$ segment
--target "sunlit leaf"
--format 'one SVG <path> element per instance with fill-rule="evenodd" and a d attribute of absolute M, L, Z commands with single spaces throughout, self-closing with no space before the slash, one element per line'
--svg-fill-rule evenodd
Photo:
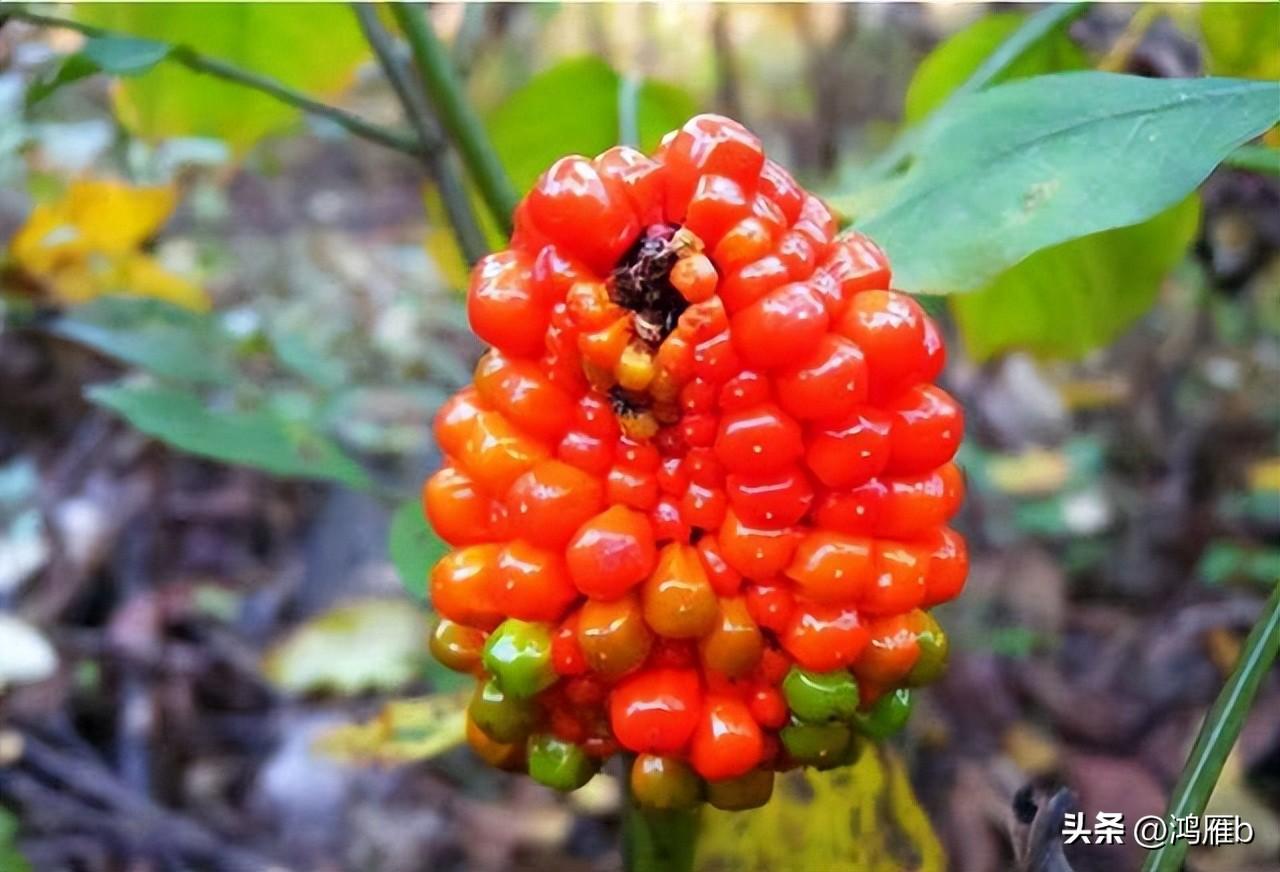
<path fill-rule="evenodd" d="M 366 599 L 340 605 L 311 619 L 291 632 L 267 652 L 263 662 L 264 675 L 277 687 L 292 693 L 326 692 L 352 694 L 373 690 L 393 690 L 404 686 L 418 677 L 425 648 L 426 626 L 420 610 L 402 599 Z"/>
<path fill-rule="evenodd" d="M 1078 357 L 1111 341 L 1153 304 L 1165 276 L 1185 255 L 1195 237 L 1200 214 L 1198 198 L 1193 197 L 1150 220 L 1134 226 L 1105 231 L 1038 251 L 980 290 L 950 298 L 968 353 L 978 361 L 1011 349 L 1026 349 L 1043 356 Z"/>
<path fill-rule="evenodd" d="M 176 190 L 171 186 L 133 186 L 114 180 L 84 179 L 71 182 L 62 198 L 36 206 L 10 242 L 9 257 L 13 268 L 61 302 L 80 303 L 104 294 L 116 293 L 161 299 L 196 310 L 208 309 L 209 301 L 203 290 L 183 277 L 167 270 L 139 248 L 168 219 L 176 204 Z"/>
<path fill-rule="evenodd" d="M 944 102 L 951 92 L 965 81 L 993 51 L 1029 17 L 1025 14 L 1008 12 L 985 16 L 949 38 L 930 53 L 917 68 L 908 87 L 904 110 L 905 119 L 909 124 L 920 120 Z M 1041 74 L 1086 68 L 1088 62 L 1083 53 L 1070 38 L 1065 29 L 1057 29 L 1050 35 L 1038 41 L 996 77 L 990 84 Z"/>
<path fill-rule="evenodd" d="M 854 766 L 823 772 L 801 768 L 778 776 L 772 799 L 762 808 L 744 812 L 725 812 L 707 808 L 701 812 L 695 869 L 722 872 L 806 872 L 820 869 L 826 872 L 939 872 L 946 867 L 944 854 L 925 813 L 916 800 L 902 762 L 886 749 L 867 749 Z"/>
<path fill-rule="evenodd" d="M 193 48 L 208 56 L 273 77 L 316 96 L 334 96 L 347 86 L 358 63 L 370 53 L 346 4 L 313 4 L 304 8 L 284 3 L 196 4 L 170 3 L 108 3 L 76 5 L 73 12 L 80 20 L 126 34 Z M 241 152 L 264 135 L 284 128 L 298 120 L 298 111 L 269 96 L 167 62 L 137 78 L 118 82 L 114 95 L 120 119 L 138 135 L 151 139 L 174 136 L 206 136 L 224 139 Z"/>
<path fill-rule="evenodd" d="M 519 192 L 527 191 L 538 177 L 557 157 L 575 153 L 592 156 L 619 143 L 619 74 L 598 57 L 568 59 L 540 73 L 502 102 L 486 121 L 496 149 Z M 652 150 L 665 132 L 682 124 L 696 109 L 691 95 L 676 86 L 642 82 L 637 93 L 637 125 L 643 150 Z"/>
<path fill-rule="evenodd" d="M 320 752 L 337 760 L 362 764 L 396 764 L 426 760 L 451 750 L 465 741 L 465 713 L 469 692 L 461 692 L 394 701 L 387 704 L 377 716 L 368 722 L 340 726 L 322 735 L 316 745 Z"/>
<path fill-rule="evenodd" d="M 954 100 L 928 120 L 913 148 L 912 162 L 892 194 L 881 199 L 874 213 L 863 217 L 859 225 L 889 252 L 898 286 L 914 292 L 948 293 L 981 287 L 1032 253 L 1086 235 L 1142 222 L 1182 201 L 1228 153 L 1280 120 L 1280 84 L 1226 79 L 1157 79 L 1078 71 L 1018 80 Z"/>
<path fill-rule="evenodd" d="M 1280 3 L 1271 2 L 1241 3 L 1214 2 L 1201 4 L 1199 8 L 1200 23 L 1209 70 L 1212 74 L 1269 80 L 1280 79 Z"/>
<path fill-rule="evenodd" d="M 427 524 L 424 514 L 422 504 L 419 500 L 409 500 L 399 506 L 392 517 L 388 535 L 388 549 L 403 584 L 415 599 L 423 600 L 427 598 L 427 578 L 433 564 L 447 551 L 447 547 Z"/>
<path fill-rule="evenodd" d="M 364 470 L 331 441 L 304 421 L 289 419 L 270 407 L 213 409 L 198 396 L 180 389 L 149 384 L 120 383 L 89 388 L 88 398 L 122 416 L 137 429 L 177 449 L 227 463 L 251 466 L 284 477 L 334 480 L 360 489 L 372 484 Z"/>

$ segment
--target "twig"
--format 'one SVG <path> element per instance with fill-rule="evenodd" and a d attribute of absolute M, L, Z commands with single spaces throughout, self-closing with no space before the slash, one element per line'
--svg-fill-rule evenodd
<path fill-rule="evenodd" d="M 715 104 L 721 112 L 731 117 L 741 119 L 742 115 L 739 78 L 739 69 L 728 28 L 728 15 L 725 5 L 716 5 L 713 12 L 712 23 L 712 40 L 716 74 L 716 85 Z"/>
<path fill-rule="evenodd" d="M 418 6 L 405 3 L 393 3 L 390 8 L 406 37 L 424 87 L 435 111 L 459 152 L 488 209 L 504 235 L 510 235 L 517 197 L 505 170 L 497 156 L 479 119 L 463 96 L 461 86 L 452 68 L 446 51 Z"/>
<path fill-rule="evenodd" d="M 173 45 L 167 57 L 193 71 L 230 81 L 269 95 L 281 101 L 311 114 L 327 118 L 353 134 L 397 151 L 415 156 L 420 156 L 420 144 L 411 136 L 367 121 L 345 110 L 315 99 L 293 89 L 274 78 L 245 70 L 223 61 L 203 55 L 184 45 Z M 69 19 L 16 9 L 8 13 L 11 18 L 40 26 L 70 29 L 93 38 L 121 38 L 125 35 Z"/>
<path fill-rule="evenodd" d="M 1098 70 L 1108 72 L 1122 72 L 1126 68 L 1133 53 L 1141 43 L 1147 32 L 1163 12 L 1156 4 L 1140 6 L 1131 18 L 1126 27 L 1097 65 Z"/>
<path fill-rule="evenodd" d="M 391 36 L 381 24 L 374 6 L 367 3 L 353 3 L 352 8 L 363 31 L 421 143 L 421 158 L 438 189 L 451 227 L 468 264 L 473 264 L 488 253 L 488 245 L 474 213 L 465 187 L 449 153 L 448 148 L 422 94 L 417 88 L 407 68 L 396 55 Z"/>

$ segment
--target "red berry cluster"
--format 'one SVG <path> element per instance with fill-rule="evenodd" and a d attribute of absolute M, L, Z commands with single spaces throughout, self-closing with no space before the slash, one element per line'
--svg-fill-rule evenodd
<path fill-rule="evenodd" d="M 764 154 L 759 140 L 736 121 L 703 114 L 667 136 L 652 158 L 626 146 L 556 161 L 517 209 L 510 249 L 483 258 L 472 274 L 467 308 L 474 331 L 490 345 L 470 385 L 443 405 L 434 428 L 445 466 L 424 485 L 425 510 L 439 535 L 455 548 L 432 570 L 431 598 L 442 619 L 431 642 L 437 658 L 478 678 L 468 724 L 472 745 L 494 764 L 522 768 L 554 787 L 575 788 L 620 748 L 637 753 L 632 785 L 642 801 L 667 806 L 706 797 L 727 808 L 760 802 L 776 769 L 798 764 L 837 765 L 855 755 L 860 735 L 882 736 L 905 719 L 910 687 L 935 678 L 945 659 L 946 639 L 926 610 L 957 595 L 968 571 L 964 539 L 946 526 L 963 498 L 962 476 L 951 461 L 963 433 L 962 410 L 934 384 L 945 351 L 937 327 L 910 296 L 890 290 L 890 267 L 878 246 L 856 232 L 839 236 L 832 212 Z"/>

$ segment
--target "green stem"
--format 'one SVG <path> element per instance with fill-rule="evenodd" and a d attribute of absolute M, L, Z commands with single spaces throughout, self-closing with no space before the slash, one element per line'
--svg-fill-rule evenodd
<path fill-rule="evenodd" d="M 1275 661 L 1280 645 L 1280 583 L 1276 584 L 1260 618 L 1247 637 L 1234 670 L 1205 719 L 1190 755 L 1172 795 L 1167 814 L 1168 818 L 1202 815 L 1228 756 L 1242 728 L 1260 684 Z M 1143 872 L 1172 872 L 1181 868 L 1189 844 L 1181 839 L 1156 849 L 1149 854 L 1143 867 Z"/>
<path fill-rule="evenodd" d="M 628 791 L 628 798 L 623 825 L 623 867 L 626 872 L 692 872 L 697 830 L 697 811 L 658 810 L 644 809 L 637 806 Z"/>
<path fill-rule="evenodd" d="M 417 5 L 393 3 L 390 8 L 407 39 L 428 97 L 451 139 L 457 146 L 464 162 L 485 203 L 504 235 L 510 235 L 517 197 L 505 170 L 491 144 L 481 122 L 463 95 L 461 86 L 453 70 L 447 53 Z"/>
<path fill-rule="evenodd" d="M 173 45 L 168 58 L 195 72 L 206 74 L 262 92 L 310 114 L 327 118 L 355 135 L 403 153 L 420 157 L 421 147 L 414 137 L 367 121 L 347 111 L 312 98 L 271 77 L 244 70 L 220 60 L 203 55 L 184 45 Z M 8 13 L 9 17 L 40 26 L 70 29 L 93 38 L 120 38 L 126 35 L 85 24 L 74 20 L 16 9 Z"/>
<path fill-rule="evenodd" d="M 421 142 L 421 159 L 439 191 L 448 220 L 460 248 L 468 264 L 472 265 L 488 252 L 488 244 L 475 216 L 463 181 L 452 160 L 447 146 L 421 92 L 417 89 L 407 67 L 397 58 L 392 38 L 383 26 L 373 5 L 365 3 L 353 3 L 352 7 L 363 32 Z"/>

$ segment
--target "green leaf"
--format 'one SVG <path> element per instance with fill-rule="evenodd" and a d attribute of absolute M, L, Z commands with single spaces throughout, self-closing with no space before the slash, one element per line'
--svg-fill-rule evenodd
<path fill-rule="evenodd" d="M 1268 675 L 1280 651 L 1280 583 L 1277 583 L 1243 646 L 1236 666 L 1205 718 L 1191 752 L 1171 796 L 1167 818 L 1200 816 L 1204 811 L 1230 752 L 1238 737 L 1261 684 Z M 1148 853 L 1142 872 L 1170 872 L 1181 869 L 1188 845 L 1187 840 L 1175 839 Z"/>
<path fill-rule="evenodd" d="M 772 799 L 764 807 L 749 811 L 727 812 L 706 808 L 701 813 L 695 869 L 722 872 L 803 872 L 820 869 L 826 872 L 942 872 L 946 859 L 924 811 L 918 803 L 901 760 L 886 749 L 867 747 L 853 766 L 823 772 L 802 768 L 778 775 Z"/>
<path fill-rule="evenodd" d="M 195 383 L 212 384 L 231 384 L 234 380 L 234 340 L 222 332 L 216 318 L 157 300 L 127 297 L 101 297 L 60 314 L 44 327 L 49 333 L 89 347 L 114 359 L 137 366 L 159 376 Z"/>
<path fill-rule="evenodd" d="M 951 297 L 952 306 L 968 352 L 979 362 L 1007 350 L 1021 348 L 1045 356 L 1076 358 L 1111 341 L 1153 305 L 1164 277 L 1183 257 L 1196 236 L 1200 212 L 1198 198 L 1194 196 L 1145 222 L 1083 237 L 1036 252 L 976 292 Z"/>
<path fill-rule="evenodd" d="M 1244 145 L 1226 158 L 1225 164 L 1233 168 L 1280 177 L 1280 149 L 1268 147 L 1263 145 Z"/>
<path fill-rule="evenodd" d="M 362 468 L 329 439 L 314 430 L 307 422 L 289 419 L 267 406 L 248 409 L 211 409 L 196 395 L 180 389 L 149 384 L 117 383 L 88 389 L 90 400 L 115 412 L 139 430 L 175 448 L 215 460 L 258 468 L 279 476 L 336 481 L 355 488 L 369 488 L 373 484 Z"/>
<path fill-rule="evenodd" d="M 419 663 L 425 655 L 423 641 L 426 635 L 426 625 L 420 610 L 404 600 L 367 599 L 342 604 L 307 621 L 270 649 L 263 661 L 263 673 L 276 687 L 291 693 L 333 692 L 340 694 L 354 694 L 371 690 L 396 690 L 415 680 L 420 673 Z"/>
<path fill-rule="evenodd" d="M 305 8 L 283 3 L 208 4 L 158 3 L 78 4 L 73 11 L 79 20 L 105 28 L 197 50 L 206 55 L 271 77 L 318 96 L 336 95 L 350 82 L 355 67 L 369 52 L 349 9 L 343 4 L 315 4 Z M 120 119 L 137 135 L 150 139 L 177 136 L 221 137 L 241 152 L 263 136 L 294 124 L 300 113 L 267 95 L 166 63 L 137 78 L 123 81 L 113 96 Z"/>
<path fill-rule="evenodd" d="M 43 100 L 62 87 L 100 72 L 124 76 L 140 75 L 155 66 L 171 52 L 172 47 L 164 43 L 128 37 L 100 37 L 88 39 L 81 50 L 61 58 L 48 72 L 35 80 L 26 93 L 25 102 L 27 109 Z"/>
<path fill-rule="evenodd" d="M 904 109 L 905 119 L 909 124 L 919 121 L 939 106 L 980 67 L 987 58 L 1031 17 L 1020 13 L 998 13 L 981 18 L 937 47 L 920 63 L 908 87 Z M 1063 29 L 1059 26 L 1027 48 L 991 80 L 990 84 L 1047 73 L 1086 68 L 1088 60 Z"/>
<path fill-rule="evenodd" d="M 1200 23 L 1209 70 L 1212 74 L 1271 80 L 1280 78 L 1280 3 L 1272 2 L 1242 3 L 1213 2 L 1199 5 Z"/>
<path fill-rule="evenodd" d="M 427 580 L 432 566 L 449 550 L 426 522 L 422 505 L 419 500 L 410 500 L 401 504 L 392 516 L 388 536 L 388 550 L 403 584 L 415 599 L 422 601 L 427 599 Z"/>
<path fill-rule="evenodd" d="M 488 116 L 487 125 L 493 144 L 519 192 L 528 191 L 542 172 L 560 156 L 575 153 L 592 156 L 617 144 L 620 138 L 619 117 L 620 78 L 617 72 L 597 57 L 583 57 L 563 61 L 538 74 L 512 94 Z M 646 81 L 640 84 L 635 98 L 641 150 L 651 150 L 666 131 L 681 125 L 696 109 L 691 95 L 674 86 Z"/>
<path fill-rule="evenodd" d="M 33 872 L 30 864 L 18 849 L 16 844 L 18 827 L 18 822 L 14 815 L 5 808 L 0 807 L 0 869 L 4 872 Z"/>
<path fill-rule="evenodd" d="M 1280 120 L 1280 84 L 1224 79 L 1162 80 L 1093 72 L 1072 72 L 1016 81 L 954 100 L 928 121 L 913 149 L 914 160 L 895 188 L 859 226 L 888 250 L 898 286 L 914 292 L 947 293 L 981 287 L 1005 269 L 1038 250 L 1082 236 L 1143 221 L 1185 198 L 1229 152 Z"/>
<path fill-rule="evenodd" d="M 169 55 L 173 46 L 153 40 L 128 37 L 100 37 L 88 39 L 80 52 L 101 71 L 110 74 L 128 76 L 138 75 L 149 70 Z"/>

